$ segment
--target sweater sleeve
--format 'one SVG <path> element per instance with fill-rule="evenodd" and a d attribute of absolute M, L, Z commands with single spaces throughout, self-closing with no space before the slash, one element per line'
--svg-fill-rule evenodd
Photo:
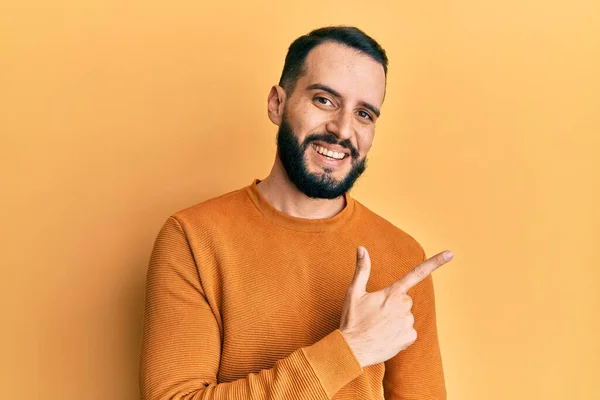
<path fill-rule="evenodd" d="M 434 290 L 432 276 L 428 277 L 407 292 L 413 298 L 413 307 L 412 312 L 415 319 L 414 327 L 417 332 L 417 340 L 410 346 L 385 363 L 384 390 L 386 400 L 446 400 L 446 393 L 442 362 L 438 340 L 436 320 Z"/>
<path fill-rule="evenodd" d="M 170 217 L 162 228 L 155 242 L 148 270 L 146 289 L 146 297 L 140 366 L 140 390 L 142 400 L 258 399 L 331 399 L 337 391 L 362 373 L 362 369 L 340 331 L 336 330 L 314 344 L 297 350 L 275 363 L 274 367 L 232 382 L 222 383 L 217 382 L 221 351 L 221 333 L 214 314 L 208 303 L 199 278 L 195 262 L 184 232 L 175 217 Z"/>

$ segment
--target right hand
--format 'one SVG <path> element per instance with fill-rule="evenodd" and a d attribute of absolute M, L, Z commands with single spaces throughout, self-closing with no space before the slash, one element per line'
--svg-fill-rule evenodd
<path fill-rule="evenodd" d="M 412 300 L 406 293 L 410 289 L 427 277 L 435 270 L 453 258 L 452 252 L 442 252 L 430 258 L 405 275 L 404 277 L 387 287 L 372 293 L 366 292 L 366 286 L 370 275 L 371 263 L 367 250 L 363 247 L 359 247 L 357 251 L 357 263 L 355 275 L 347 291 L 341 317 L 340 330 L 363 368 L 386 361 L 415 342 L 417 338 L 417 332 L 413 329 L 414 317 L 411 312 Z"/>

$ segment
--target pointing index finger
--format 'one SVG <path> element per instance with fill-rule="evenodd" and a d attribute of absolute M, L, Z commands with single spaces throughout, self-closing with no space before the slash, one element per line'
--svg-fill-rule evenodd
<path fill-rule="evenodd" d="M 446 252 L 439 253 L 423 262 L 405 275 L 404 277 L 394 283 L 390 288 L 393 291 L 398 290 L 405 293 L 423 280 L 434 271 L 452 259 L 453 255 L 451 251 L 444 251 Z"/>

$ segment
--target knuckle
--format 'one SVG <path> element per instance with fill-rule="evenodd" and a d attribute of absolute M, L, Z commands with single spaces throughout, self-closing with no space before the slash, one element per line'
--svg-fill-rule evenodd
<path fill-rule="evenodd" d="M 403 296 L 403 300 L 404 306 L 405 306 L 407 310 L 411 310 L 413 305 L 413 301 L 411 297 L 407 295 L 405 295 Z"/>
<path fill-rule="evenodd" d="M 366 271 L 369 269 L 369 265 L 364 260 L 360 260 L 357 264 L 357 272 L 361 273 Z"/>
<path fill-rule="evenodd" d="M 412 313 L 409 313 L 407 319 L 408 323 L 411 327 L 413 326 L 415 321 L 414 316 Z"/>
<path fill-rule="evenodd" d="M 415 329 L 411 329 L 410 333 L 409 331 L 409 336 L 412 343 L 413 343 L 417 340 L 418 336 L 417 331 Z"/>
<path fill-rule="evenodd" d="M 415 268 L 415 272 L 416 276 L 420 279 L 422 279 L 427 276 L 427 270 L 425 266 L 424 265 L 420 265 Z"/>

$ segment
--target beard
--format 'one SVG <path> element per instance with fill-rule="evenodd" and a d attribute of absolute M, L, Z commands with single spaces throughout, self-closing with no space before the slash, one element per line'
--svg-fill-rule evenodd
<path fill-rule="evenodd" d="M 331 133 L 309 135 L 301 145 L 297 139 L 284 113 L 277 135 L 277 149 L 279 158 L 291 182 L 303 193 L 308 197 L 320 199 L 334 199 L 345 194 L 352 188 L 356 181 L 366 169 L 366 157 L 360 160 L 358 151 L 354 148 L 348 139 L 338 142 L 337 137 Z M 333 169 L 324 167 L 322 173 L 311 173 L 308 169 L 305 159 L 305 152 L 313 141 L 320 141 L 332 144 L 337 144 L 350 150 L 351 164 L 351 169 L 344 179 L 338 180 L 332 176 Z"/>

